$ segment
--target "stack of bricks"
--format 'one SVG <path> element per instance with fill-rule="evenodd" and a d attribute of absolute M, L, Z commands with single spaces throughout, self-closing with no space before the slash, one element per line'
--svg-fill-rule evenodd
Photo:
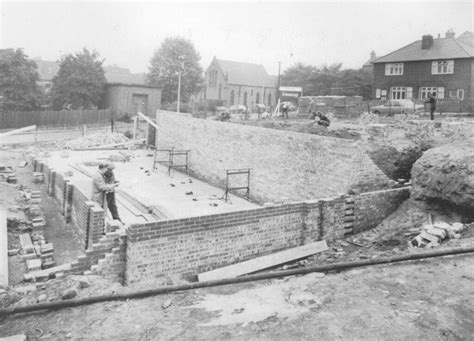
<path fill-rule="evenodd" d="M 0 164 L 0 181 L 6 182 L 9 183 L 16 184 L 17 182 L 16 174 L 15 173 L 11 167 L 6 166 L 2 164 Z"/>
<path fill-rule="evenodd" d="M 55 266 L 53 246 L 52 243 L 47 243 L 42 232 L 36 231 L 31 234 L 27 233 L 20 235 L 20 243 L 22 247 L 23 260 L 26 262 L 27 269 L 29 272 L 36 271 L 49 268 Z"/>

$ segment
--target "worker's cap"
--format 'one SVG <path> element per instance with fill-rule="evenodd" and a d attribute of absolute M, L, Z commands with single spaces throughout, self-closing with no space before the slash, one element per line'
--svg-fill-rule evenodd
<path fill-rule="evenodd" d="M 107 168 L 111 170 L 115 169 L 115 165 L 112 163 L 107 163 Z"/>

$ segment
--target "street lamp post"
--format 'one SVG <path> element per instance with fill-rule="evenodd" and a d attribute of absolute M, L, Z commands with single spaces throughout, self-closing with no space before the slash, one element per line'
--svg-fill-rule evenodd
<path fill-rule="evenodd" d="M 181 112 L 180 111 L 180 99 L 181 83 L 181 70 L 179 71 L 178 86 L 177 103 L 177 113 Z"/>
<path fill-rule="evenodd" d="M 180 68 L 178 74 L 178 85 L 177 102 L 177 113 L 181 112 L 180 111 L 180 101 L 181 83 L 181 79 L 182 71 L 184 68 L 184 61 L 181 60 L 185 57 L 184 56 L 180 56 L 179 58 L 181 61 Z"/>

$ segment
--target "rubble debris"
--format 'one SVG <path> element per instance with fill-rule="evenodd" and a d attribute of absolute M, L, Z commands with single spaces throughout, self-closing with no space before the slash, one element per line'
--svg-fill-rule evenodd
<path fill-rule="evenodd" d="M 172 305 L 172 304 L 171 300 L 167 300 L 161 305 L 162 309 L 166 309 Z"/>
<path fill-rule="evenodd" d="M 64 300 L 72 299 L 77 296 L 77 291 L 73 289 L 69 289 L 65 291 L 64 291 L 61 296 L 61 299 Z"/>
<path fill-rule="evenodd" d="M 428 247 L 434 247 L 439 246 L 442 241 L 448 239 L 459 238 L 461 232 L 469 226 L 463 224 L 458 222 L 451 224 L 444 222 L 437 222 L 432 224 L 427 224 L 423 226 L 421 231 L 418 235 L 408 242 L 409 248 L 415 247 L 419 248 Z"/>
<path fill-rule="evenodd" d="M 109 133 L 105 134 L 93 134 L 89 135 L 76 139 L 65 142 L 59 143 L 59 147 L 67 149 L 84 149 L 103 146 L 113 144 L 125 143 L 129 141 L 129 140 L 125 135 L 117 133 Z"/>

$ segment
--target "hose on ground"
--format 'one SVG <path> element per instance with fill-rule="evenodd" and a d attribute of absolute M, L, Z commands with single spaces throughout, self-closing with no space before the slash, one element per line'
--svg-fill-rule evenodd
<path fill-rule="evenodd" d="M 17 307 L 13 307 L 0 310 L 0 317 L 21 313 L 26 313 L 44 310 L 54 310 L 109 301 L 133 299 L 165 294 L 181 291 L 232 284 L 285 277 L 306 274 L 316 272 L 322 272 L 339 271 L 349 269 L 383 264 L 396 263 L 415 260 L 472 253 L 474 253 L 474 246 L 467 248 L 461 248 L 428 252 L 385 258 L 365 260 L 353 262 L 345 262 L 280 271 L 262 273 L 233 278 L 224 279 L 202 282 L 197 282 L 178 285 L 167 286 L 127 293 L 120 293 L 109 295 L 103 295 L 55 302 L 43 303 L 32 305 Z"/>

